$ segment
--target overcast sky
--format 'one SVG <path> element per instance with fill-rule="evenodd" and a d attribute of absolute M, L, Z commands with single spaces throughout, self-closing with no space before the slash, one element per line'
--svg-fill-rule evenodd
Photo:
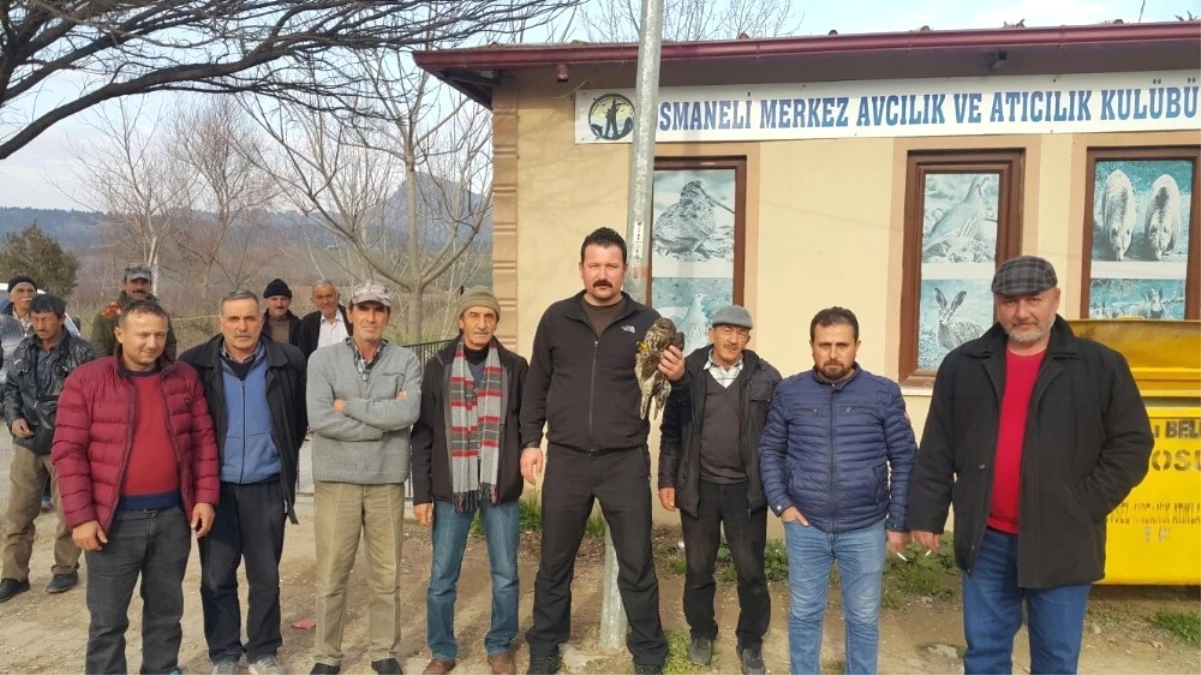
<path fill-rule="evenodd" d="M 973 3 L 966 0 L 922 0 L 916 3 L 893 0 L 860 0 L 853 3 L 805 0 L 796 3 L 801 34 L 823 34 L 834 28 L 842 34 L 912 30 L 926 24 L 935 29 L 1000 27 L 1004 23 L 1025 19 L 1025 26 L 1055 26 L 1069 24 L 1093 24 L 1118 18 L 1131 23 L 1137 19 L 1143 0 L 1002 0 L 991 3 Z M 75 177 L 84 168 L 71 159 L 71 146 L 87 142 L 94 132 L 80 115 L 57 125 L 9 158 L 0 162 L 0 206 L 23 206 L 49 208 L 83 208 L 79 202 L 87 199 L 79 193 Z M 1201 13 L 1201 0 L 1146 0 L 1143 21 L 1170 21 L 1187 12 Z M 171 105 L 174 100 L 169 94 L 161 94 L 147 102 L 150 108 Z M 42 93 L 43 106 L 49 96 L 70 90 L 64 82 Z M 4 115 L 28 113 L 19 109 Z"/>

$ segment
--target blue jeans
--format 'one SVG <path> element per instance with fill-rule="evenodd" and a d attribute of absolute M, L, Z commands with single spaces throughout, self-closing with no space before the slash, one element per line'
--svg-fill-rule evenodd
<path fill-rule="evenodd" d="M 827 594 L 832 563 L 838 563 L 846 631 L 846 674 L 868 674 L 877 672 L 881 584 L 887 549 L 884 520 L 873 525 L 862 529 L 836 533 L 826 533 L 811 525 L 806 527 L 796 522 L 784 522 L 789 561 L 790 610 L 789 623 L 790 672 L 794 674 L 820 674 L 820 653 L 824 615 L 827 607 Z"/>
<path fill-rule="evenodd" d="M 454 606 L 457 594 L 457 583 L 474 511 L 458 513 L 450 502 L 434 501 L 433 550 L 430 580 L 427 595 L 427 643 L 434 658 L 452 661 L 457 659 L 458 646 L 454 633 Z M 488 655 L 509 653 L 518 628 L 519 579 L 517 565 L 519 506 L 516 500 L 495 505 L 485 503 L 479 507 L 490 563 L 492 587 L 491 626 L 485 638 L 485 650 Z"/>
<path fill-rule="evenodd" d="M 964 659 L 965 673 L 1012 673 L 1013 639 L 1022 623 L 1022 600 L 1026 601 L 1030 647 L 1031 673 L 1035 675 L 1047 673 L 1075 673 L 1078 665 L 1087 600 L 1092 585 L 1086 584 L 1040 589 L 1020 588 L 1017 582 L 1017 537 L 987 528 L 981 542 L 970 574 L 963 574 L 964 626 L 967 647 Z"/>

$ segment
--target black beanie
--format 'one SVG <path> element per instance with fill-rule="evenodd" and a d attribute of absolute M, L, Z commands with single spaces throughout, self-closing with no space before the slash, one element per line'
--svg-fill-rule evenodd
<path fill-rule="evenodd" d="M 276 278 L 268 283 L 263 294 L 264 299 L 276 296 L 283 296 L 291 299 L 293 295 L 291 290 L 288 286 L 282 279 Z"/>
<path fill-rule="evenodd" d="M 38 287 L 33 278 L 25 275 L 14 275 L 8 282 L 7 289 L 10 291 L 17 285 L 21 283 L 28 283 L 32 285 L 36 291 Z"/>

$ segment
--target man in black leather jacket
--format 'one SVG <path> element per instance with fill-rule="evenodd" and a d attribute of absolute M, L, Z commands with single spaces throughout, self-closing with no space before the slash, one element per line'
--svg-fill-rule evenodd
<path fill-rule="evenodd" d="M 56 475 L 50 456 L 58 399 L 67 376 L 80 365 L 97 357 L 91 344 L 70 334 L 64 326 L 66 303 L 55 295 L 43 294 L 34 298 L 31 305 L 32 333 L 17 346 L 9 362 L 3 392 L 4 415 L 15 442 L 11 471 L 12 487 L 7 514 L 7 531 L 4 542 L 3 569 L 0 573 L 0 602 L 4 602 L 29 589 L 29 563 L 35 536 L 34 520 L 40 512 L 43 487 L 49 475 L 59 520 L 54 551 L 53 577 L 46 591 L 52 593 L 64 592 L 77 585 L 80 550 L 73 544 L 71 531 L 62 515 Z"/>

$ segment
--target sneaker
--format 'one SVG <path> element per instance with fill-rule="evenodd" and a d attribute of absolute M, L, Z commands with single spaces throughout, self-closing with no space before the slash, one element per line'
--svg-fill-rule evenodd
<path fill-rule="evenodd" d="M 527 675 L 555 675 L 561 666 L 561 658 L 559 654 L 545 656 L 535 656 L 531 655 Z"/>
<path fill-rule="evenodd" d="M 249 672 L 253 675 L 283 675 L 284 671 L 276 657 L 273 655 L 268 655 L 259 658 L 249 664 Z"/>
<path fill-rule="evenodd" d="M 14 579 L 4 579 L 0 581 L 0 603 L 6 602 L 19 594 L 30 590 L 30 585 L 28 580 L 22 581 L 18 581 Z"/>
<path fill-rule="evenodd" d="M 340 666 L 329 665 L 322 663 L 315 663 L 309 675 L 339 675 L 340 671 Z"/>
<path fill-rule="evenodd" d="M 219 661 L 214 663 L 211 672 L 212 675 L 236 675 L 238 672 L 238 663 L 235 661 Z"/>
<path fill-rule="evenodd" d="M 739 658 L 743 675 L 765 675 L 766 671 L 760 648 L 745 648 L 739 650 Z"/>
<path fill-rule="evenodd" d="M 689 660 L 696 665 L 707 666 L 711 664 L 713 655 L 713 640 L 709 638 L 699 637 L 694 637 L 691 641 L 688 651 Z"/>
<path fill-rule="evenodd" d="M 64 592 L 73 588 L 78 584 L 79 576 L 77 572 L 65 574 L 55 574 L 46 589 L 47 593 L 55 594 Z"/>
<path fill-rule="evenodd" d="M 636 675 L 662 675 L 663 671 L 663 666 L 660 664 L 634 664 L 634 671 Z"/>

